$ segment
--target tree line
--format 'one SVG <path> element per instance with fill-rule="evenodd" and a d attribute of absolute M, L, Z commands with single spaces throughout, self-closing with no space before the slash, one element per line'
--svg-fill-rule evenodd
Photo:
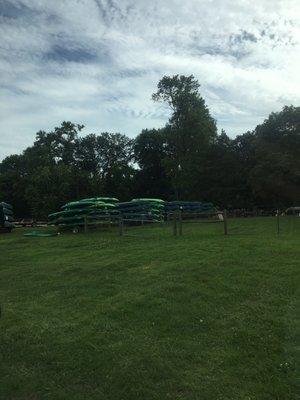
<path fill-rule="evenodd" d="M 171 115 L 165 126 L 160 129 L 144 129 L 134 140 L 120 133 L 103 133 L 80 136 L 83 126 L 66 121 L 49 132 L 39 131 L 32 146 L 25 149 L 22 154 L 16 154 L 6 157 L 0 164 L 0 199 L 13 204 L 16 215 L 20 217 L 28 216 L 43 218 L 66 202 L 71 200 L 100 195 L 118 197 L 121 201 L 137 197 L 156 197 L 168 200 L 178 199 L 212 201 L 216 206 L 229 208 L 282 207 L 293 205 L 300 201 L 300 107 L 286 106 L 279 112 L 270 114 L 264 122 L 253 130 L 231 139 L 223 130 L 218 134 L 216 123 L 199 92 L 200 86 L 194 76 L 164 76 L 158 83 L 157 91 L 152 95 L 153 101 L 165 103 L 171 109 Z"/>

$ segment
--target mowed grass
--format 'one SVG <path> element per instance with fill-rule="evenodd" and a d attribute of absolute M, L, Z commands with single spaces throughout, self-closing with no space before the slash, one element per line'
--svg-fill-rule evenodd
<path fill-rule="evenodd" d="M 224 400 L 292 400 L 299 398 L 299 337 L 300 319 L 299 258 L 300 230 L 298 221 L 284 220 L 281 235 L 276 235 L 276 218 L 229 220 L 229 236 L 222 235 L 222 224 L 185 224 L 183 237 L 172 237 L 170 228 L 134 228 L 129 231 L 137 236 L 118 237 L 117 230 L 74 235 L 68 234 L 47 238 L 29 238 L 23 236 L 24 228 L 0 237 L 0 282 L 2 315 L 0 321 L 0 398 L 7 400 L 38 400 L 42 399 L 65 400 L 179 399 Z"/>

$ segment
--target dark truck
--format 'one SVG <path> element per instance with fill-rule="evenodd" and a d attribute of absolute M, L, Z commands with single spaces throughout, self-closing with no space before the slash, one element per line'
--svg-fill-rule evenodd
<path fill-rule="evenodd" d="M 0 202 L 0 233 L 9 232 L 14 228 L 13 209 L 12 205 L 9 204 L 5 202 Z"/>

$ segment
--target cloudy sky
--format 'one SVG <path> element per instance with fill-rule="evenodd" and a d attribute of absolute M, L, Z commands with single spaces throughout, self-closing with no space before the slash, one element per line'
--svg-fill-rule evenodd
<path fill-rule="evenodd" d="M 151 96 L 159 80 L 164 75 L 183 74 L 194 74 L 201 84 L 201 92 L 218 124 L 218 129 L 224 128 L 231 137 L 254 128 L 271 112 L 280 110 L 283 105 L 299 105 L 300 95 L 300 0 L 70 0 L 0 0 L 0 159 L 12 153 L 19 152 L 32 143 L 38 129 L 49 130 L 66 120 L 85 124 L 85 133 L 108 131 L 125 133 L 133 138 L 142 128 L 163 127 L 168 117 L 168 111 L 163 105 L 152 103 Z"/>

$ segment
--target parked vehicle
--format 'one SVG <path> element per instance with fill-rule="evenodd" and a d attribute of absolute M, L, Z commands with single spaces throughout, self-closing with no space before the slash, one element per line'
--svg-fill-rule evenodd
<path fill-rule="evenodd" d="M 300 206 L 295 206 L 293 207 L 289 207 L 289 208 L 285 210 L 284 214 L 287 215 L 291 215 L 300 216 Z"/>
<path fill-rule="evenodd" d="M 36 221 L 34 219 L 30 218 L 25 218 L 20 221 L 20 225 L 23 227 L 35 227 L 36 225 Z"/>

